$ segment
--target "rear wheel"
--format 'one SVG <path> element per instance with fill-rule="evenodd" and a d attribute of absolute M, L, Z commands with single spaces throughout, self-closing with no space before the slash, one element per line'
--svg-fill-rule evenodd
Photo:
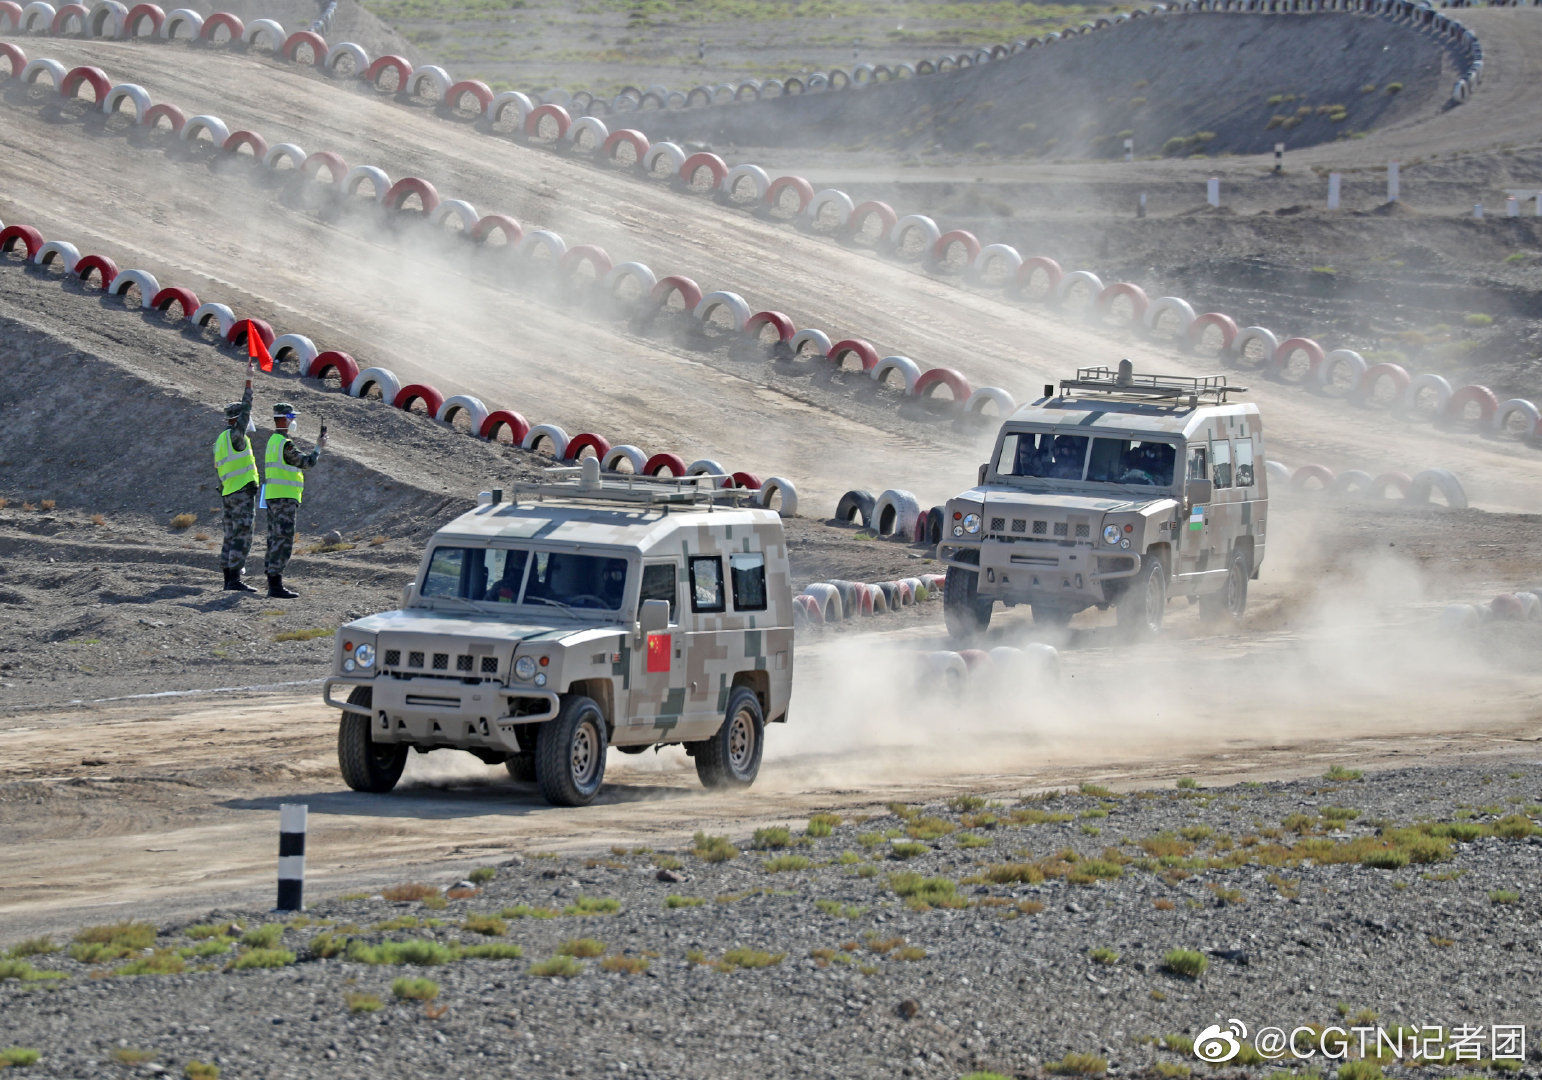
<path fill-rule="evenodd" d="M 344 711 L 340 721 L 338 741 L 338 757 L 341 774 L 350 788 L 356 791 L 382 793 L 391 791 L 399 780 L 404 768 L 409 747 L 403 744 L 376 744 L 372 738 L 372 690 L 362 686 L 353 688 L 347 703 L 363 708 L 362 712 Z"/>
<path fill-rule="evenodd" d="M 991 618 L 993 603 L 990 599 L 978 597 L 978 571 L 949 566 L 946 573 L 944 588 L 944 613 L 946 626 L 951 637 L 960 643 L 971 640 L 988 630 Z"/>
<path fill-rule="evenodd" d="M 1161 630 L 1165 611 L 1167 592 L 1165 570 L 1160 558 L 1151 554 L 1142 556 L 1142 567 L 1118 602 L 1116 607 L 1118 626 L 1128 634 L 1135 637 L 1155 636 Z"/>
<path fill-rule="evenodd" d="M 1240 621 L 1246 613 L 1249 579 L 1252 572 L 1247 552 L 1241 549 L 1234 551 L 1229 561 L 1225 583 L 1220 590 L 1200 598 L 1201 614 L 1209 620 L 1220 621 L 1228 618 L 1234 621 Z"/>
<path fill-rule="evenodd" d="M 693 755 L 699 778 L 707 788 L 748 787 L 756 778 L 763 754 L 764 717 L 758 697 L 749 687 L 739 686 L 731 694 L 724 721 L 716 733 L 708 739 L 693 744 Z"/>
<path fill-rule="evenodd" d="M 577 806 L 590 804 L 599 791 L 603 780 L 607 742 L 604 718 L 597 704 L 585 695 L 563 696 L 561 708 L 556 717 L 539 725 L 535 756 L 535 777 L 543 796 L 554 805 Z"/>

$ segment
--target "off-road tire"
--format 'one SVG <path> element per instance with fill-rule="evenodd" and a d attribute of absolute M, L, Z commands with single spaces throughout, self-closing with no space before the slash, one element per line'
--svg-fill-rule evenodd
<path fill-rule="evenodd" d="M 404 744 L 374 744 L 371 734 L 373 719 L 371 714 L 372 690 L 361 686 L 353 689 L 348 698 L 349 704 L 363 707 L 367 712 L 343 711 L 340 722 L 338 740 L 338 757 L 341 776 L 352 790 L 371 793 L 387 793 L 395 787 L 403 771 L 409 748 Z"/>
<path fill-rule="evenodd" d="M 1048 629 L 1064 629 L 1069 626 L 1074 613 L 1066 608 L 1050 604 L 1031 604 L 1031 610 L 1032 618 L 1035 625 Z"/>
<path fill-rule="evenodd" d="M 944 587 L 944 613 L 946 626 L 951 638 L 959 642 L 969 642 L 988 630 L 991 619 L 993 603 L 990 599 L 982 599 L 977 595 L 978 571 L 949 566 L 946 572 Z"/>
<path fill-rule="evenodd" d="M 504 765 L 509 775 L 514 781 L 522 783 L 532 783 L 536 781 L 535 753 L 520 752 L 509 755 L 504 761 Z"/>
<path fill-rule="evenodd" d="M 1228 564 L 1226 581 L 1221 589 L 1198 598 L 1202 617 L 1210 621 L 1219 622 L 1227 621 L 1240 622 L 1246 613 L 1251 565 L 1246 551 L 1239 549 L 1233 552 Z"/>
<path fill-rule="evenodd" d="M 1148 554 L 1142 557 L 1141 569 L 1129 584 L 1116 605 L 1117 621 L 1121 631 L 1133 638 L 1152 637 L 1161 631 L 1167 598 L 1167 585 L 1164 567 L 1159 556 Z"/>
<path fill-rule="evenodd" d="M 607 738 L 604 716 L 599 707 L 591 698 L 580 695 L 564 695 L 560 709 L 556 717 L 539 725 L 535 756 L 535 777 L 544 798 L 555 806 L 587 806 L 597 795 L 603 783 Z"/>
<path fill-rule="evenodd" d="M 693 757 L 699 778 L 704 786 L 711 789 L 749 787 L 756 778 L 763 754 L 764 734 L 764 715 L 759 699 L 751 689 L 739 685 L 730 696 L 723 723 L 712 737 L 693 744 Z"/>

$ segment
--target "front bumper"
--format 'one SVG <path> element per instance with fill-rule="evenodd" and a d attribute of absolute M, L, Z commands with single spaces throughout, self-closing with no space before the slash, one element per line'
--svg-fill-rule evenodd
<path fill-rule="evenodd" d="M 514 689 L 489 682 L 467 684 L 456 679 L 333 676 L 324 681 L 323 698 L 327 705 L 347 711 L 358 711 L 358 707 L 333 699 L 334 687 L 371 687 L 371 739 L 379 743 L 408 743 L 421 746 L 490 749 L 513 753 L 520 750 L 515 729 L 522 724 L 546 721 L 556 716 L 560 704 L 558 694 L 553 691 Z"/>
<path fill-rule="evenodd" d="M 1029 541 L 994 541 L 989 539 L 974 545 L 942 545 L 938 555 L 947 566 L 978 572 L 977 596 L 1014 603 L 1101 604 L 1113 601 L 1109 585 L 1138 575 L 1142 558 L 1137 552 L 1114 549 L 1099 549 L 1096 545 Z M 978 552 L 978 564 L 963 554 Z"/>

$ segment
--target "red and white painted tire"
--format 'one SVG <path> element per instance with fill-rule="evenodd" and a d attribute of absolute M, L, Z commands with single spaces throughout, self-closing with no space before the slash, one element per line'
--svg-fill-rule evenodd
<path fill-rule="evenodd" d="M 1087 290 L 1086 308 L 1092 309 L 1097 297 L 1104 291 L 1104 284 L 1094 272 L 1083 270 L 1078 270 L 1063 274 L 1056 285 L 1054 297 L 1057 305 L 1065 305 L 1076 288 L 1083 287 Z"/>
<path fill-rule="evenodd" d="M 816 621 L 821 624 L 840 622 L 845 618 L 844 606 L 840 592 L 832 585 L 822 582 L 810 584 L 803 589 L 803 595 L 810 597 L 820 610 L 820 616 Z"/>
<path fill-rule="evenodd" d="M 534 102 L 526 95 L 518 91 L 505 91 L 497 94 L 483 114 L 490 124 L 500 123 L 504 113 L 511 107 L 515 109 L 516 116 L 515 126 L 517 131 L 523 131 L 526 120 L 535 107 Z"/>
<path fill-rule="evenodd" d="M 1312 464 L 1297 468 L 1291 476 L 1290 485 L 1293 489 L 1300 491 L 1309 490 L 1308 485 L 1313 480 L 1319 481 L 1319 490 L 1328 490 L 1333 483 L 1335 476 L 1334 471 L 1322 465 Z"/>
<path fill-rule="evenodd" d="M 905 397 L 913 397 L 922 374 L 918 365 L 910 358 L 900 355 L 891 355 L 880 360 L 870 371 L 870 377 L 880 386 L 886 385 L 891 374 L 899 374 Z"/>
<path fill-rule="evenodd" d="M 1283 380 L 1287 379 L 1290 362 L 1295 353 L 1299 352 L 1305 355 L 1308 361 L 1308 370 L 1298 379 L 1288 381 L 1310 382 L 1314 380 L 1325 359 L 1325 353 L 1321 346 L 1312 339 L 1298 336 L 1285 339 L 1276 348 L 1270 361 L 1269 370 L 1272 375 Z"/>
<path fill-rule="evenodd" d="M 1335 373 L 1346 366 L 1349 372 L 1347 397 L 1353 395 L 1363 383 L 1368 366 L 1363 358 L 1358 352 L 1348 349 L 1336 349 L 1327 353 L 1322 362 L 1316 367 L 1312 380 L 1320 391 L 1328 392 L 1334 379 Z"/>
<path fill-rule="evenodd" d="M 154 292 L 147 307 L 163 312 L 167 312 L 174 303 L 179 307 L 183 319 L 189 319 L 200 305 L 197 296 L 191 290 L 180 287 L 167 287 Z"/>
<path fill-rule="evenodd" d="M 1061 267 L 1054 259 L 1043 256 L 1033 256 L 1024 260 L 1016 272 L 1016 285 L 1019 291 L 1026 293 L 1034 288 L 1035 279 L 1042 274 L 1045 280 L 1044 299 L 1050 299 L 1054 297 L 1064 273 Z"/>
<path fill-rule="evenodd" d="M 361 370 L 351 382 L 348 391 L 351 397 L 363 398 L 371 385 L 378 387 L 382 400 L 388 404 L 394 402 L 401 388 L 401 383 L 397 376 L 388 369 L 381 367 L 371 367 Z"/>
<path fill-rule="evenodd" d="M 406 96 L 410 99 L 421 95 L 426 84 L 428 88 L 428 94 L 436 104 L 442 103 L 453 82 L 448 73 L 441 67 L 434 65 L 426 65 L 414 69 L 405 86 Z"/>
<path fill-rule="evenodd" d="M 682 300 L 686 312 L 693 312 L 702 299 L 703 295 L 701 289 L 692 279 L 679 275 L 672 275 L 659 279 L 650 293 L 650 302 L 657 308 L 663 308 L 668 302 L 671 296 L 678 292 Z"/>
<path fill-rule="evenodd" d="M 666 141 L 651 144 L 641 160 L 644 173 L 657 179 L 674 179 L 678 177 L 687 157 L 685 151 L 675 143 Z"/>
<path fill-rule="evenodd" d="M 913 493 L 903 489 L 887 489 L 878 498 L 873 509 L 873 528 L 881 536 L 897 535 L 903 537 L 913 536 L 917 521 L 922 513 L 919 501 Z"/>
<path fill-rule="evenodd" d="M 426 384 L 409 384 L 402 387 L 390 400 L 392 406 L 400 410 L 410 412 L 413 404 L 420 401 L 424 404 L 429 417 L 435 417 L 443 406 L 444 397 L 437 389 Z"/>
<path fill-rule="evenodd" d="M 913 233 L 918 233 L 921 238 L 919 250 L 913 256 L 924 258 L 934 251 L 942 236 L 942 231 L 933 219 L 928 216 L 919 214 L 912 214 L 898 218 L 889 236 L 889 248 L 892 253 L 900 257 L 905 257 L 908 238 Z"/>
<path fill-rule="evenodd" d="M 45 243 L 40 233 L 31 226 L 19 225 L 0 227 L 0 252 L 11 252 L 19 244 L 25 253 L 25 259 L 30 260 Z"/>
<path fill-rule="evenodd" d="M 175 40 L 179 30 L 187 29 L 189 40 L 196 40 L 200 38 L 204 23 L 202 14 L 191 9 L 184 8 L 172 10 L 160 26 L 159 35 L 163 40 Z"/>
<path fill-rule="evenodd" d="M 230 42 L 240 42 L 245 27 L 240 18 L 229 12 L 214 12 L 204 20 L 200 29 L 199 39 L 214 44 L 219 30 L 224 28 L 228 33 Z"/>
<path fill-rule="evenodd" d="M 1465 509 L 1469 506 L 1466 493 L 1459 479 L 1448 470 L 1440 468 L 1425 469 L 1414 475 L 1405 499 L 1411 503 L 1421 504 L 1427 502 L 1432 492 L 1437 489 L 1441 492 L 1449 507 L 1453 509 Z"/>
<path fill-rule="evenodd" d="M 148 93 L 144 88 L 136 84 L 124 83 L 111 87 L 101 104 L 101 112 L 110 116 L 117 111 L 122 102 L 129 101 L 133 107 L 133 115 L 136 124 L 142 124 L 153 104 Z"/>
<path fill-rule="evenodd" d="M 416 177 L 405 177 L 392 184 L 381 201 L 388 210 L 403 211 L 406 199 L 414 195 L 418 195 L 424 215 L 431 215 L 440 202 L 440 198 L 433 184 L 426 180 Z"/>
<path fill-rule="evenodd" d="M 863 234 L 866 230 L 868 220 L 875 217 L 878 222 L 878 228 L 871 238 L 875 244 L 882 244 L 888 240 L 899 217 L 889 204 L 878 200 L 870 200 L 857 205 L 848 215 L 845 225 L 846 231 L 853 237 Z"/>
<path fill-rule="evenodd" d="M 761 311 L 752 314 L 746 322 L 743 329 L 746 334 L 753 337 L 759 337 L 762 327 L 767 326 L 774 327 L 779 342 L 788 342 L 797 332 L 789 317 L 778 311 Z"/>
<path fill-rule="evenodd" d="M 470 79 L 454 83 L 446 91 L 442 101 L 443 106 L 452 113 L 462 111 L 462 104 L 466 96 L 470 95 L 476 104 L 470 111 L 479 117 L 486 115 L 496 95 L 488 85 L 480 80 Z"/>
<path fill-rule="evenodd" d="M 245 347 L 250 332 L 254 330 L 266 346 L 271 346 L 277 336 L 269 323 L 262 319 L 249 317 L 235 320 L 230 329 L 223 336 L 227 345 Z"/>
<path fill-rule="evenodd" d="M 795 214 L 800 215 L 804 213 L 814 195 L 813 189 L 807 180 L 800 176 L 786 175 L 774 179 L 768 188 L 764 199 L 765 205 L 773 209 L 782 208 L 782 198 L 784 193 L 791 192 L 796 196 L 798 203 Z"/>
<path fill-rule="evenodd" d="M 446 220 L 452 217 L 456 219 L 460 227 L 459 231 L 468 236 L 472 234 L 481 219 L 475 207 L 461 199 L 448 199 L 440 202 L 429 215 L 429 224 L 437 228 L 442 228 Z"/>
<path fill-rule="evenodd" d="M 798 498 L 795 486 L 790 480 L 779 476 L 764 478 L 758 492 L 757 505 L 766 509 L 775 509 L 783 517 L 796 517 L 798 506 Z M 775 500 L 779 500 L 779 506 L 772 507 Z"/>
<path fill-rule="evenodd" d="M 1493 426 L 1495 431 L 1502 434 L 1510 431 L 1512 417 L 1519 416 L 1525 420 L 1524 427 L 1517 433 L 1523 438 L 1536 438 L 1539 434 L 1539 427 L 1542 427 L 1542 413 L 1534 403 L 1526 399 L 1515 398 L 1503 402 L 1496 411 Z"/>
<path fill-rule="evenodd" d="M 587 263 L 592 269 L 595 282 L 603 282 L 613 267 L 612 259 L 604 249 L 593 245 L 579 245 L 566 250 L 559 262 L 559 272 L 565 277 L 572 277 L 577 267 L 581 264 Z"/>
<path fill-rule="evenodd" d="M 22 81 L 28 84 L 36 84 L 39 78 L 44 75 L 48 76 L 51 84 L 57 91 L 62 85 L 67 73 L 63 65 L 57 61 L 49 58 L 42 58 L 29 61 L 24 67 L 21 76 Z"/>
<path fill-rule="evenodd" d="M 222 143 L 220 149 L 233 157 L 238 157 L 240 149 L 244 146 L 250 149 L 254 163 L 261 164 L 266 155 L 268 148 L 264 139 L 253 131 L 239 130 L 230 134 Z"/>
<path fill-rule="evenodd" d="M 860 363 L 862 372 L 870 374 L 879 362 L 877 350 L 866 339 L 852 338 L 837 342 L 826 353 L 827 358 L 837 370 L 841 369 L 848 355 L 856 357 Z"/>
<path fill-rule="evenodd" d="M 166 17 L 164 10 L 152 3 L 139 3 L 129 9 L 123 23 L 122 36 L 126 38 L 147 37 L 153 38 L 159 36 Z M 139 30 L 145 23 L 147 19 L 151 28 L 148 34 L 140 34 Z"/>
<path fill-rule="evenodd" d="M 59 86 L 60 96 L 67 98 L 74 98 L 79 96 L 81 85 L 91 85 L 93 92 L 93 99 L 100 109 L 111 89 L 110 81 L 102 69 L 92 66 L 77 66 L 67 72 L 63 81 Z"/>
<path fill-rule="evenodd" d="M 721 308 L 728 312 L 733 329 L 737 332 L 743 332 L 752 314 L 752 310 L 744 299 L 736 293 L 722 290 L 706 294 L 693 308 L 692 315 L 705 328 L 715 310 Z"/>
<path fill-rule="evenodd" d="M 301 372 L 308 371 L 311 364 L 320 352 L 310 338 L 296 333 L 287 333 L 276 337 L 268 346 L 269 352 L 275 364 L 283 362 L 288 354 L 292 352 Z"/>
<path fill-rule="evenodd" d="M 602 463 L 611 448 L 609 441 L 601 435 L 585 432 L 572 437 L 566 446 L 562 455 L 562 460 L 580 461 L 585 449 L 593 450 L 596 460 Z"/>
<path fill-rule="evenodd" d="M 839 229 L 850 221 L 855 208 L 853 201 L 845 192 L 838 189 L 829 188 L 818 191 L 808 202 L 802 215 L 806 224 L 811 227 L 820 224 L 826 208 L 833 207 L 832 224 Z"/>
<path fill-rule="evenodd" d="M 811 346 L 810 354 L 823 358 L 827 357 L 833 346 L 829 337 L 821 330 L 814 328 L 806 328 L 799 331 L 788 340 L 788 344 L 793 360 L 797 358 L 805 347 Z"/>
<path fill-rule="evenodd" d="M 22 74 L 26 67 L 27 61 L 24 51 L 9 42 L 0 42 L 0 58 L 8 64 L 8 77 L 14 78 Z"/>
<path fill-rule="evenodd" d="M 1478 385 L 1466 385 L 1454 391 L 1442 414 L 1448 421 L 1461 422 L 1465 420 L 1465 410 L 1468 405 L 1476 405 L 1479 410 L 1478 422 L 1491 424 L 1499 409 L 1499 399 L 1489 387 Z"/>
<path fill-rule="evenodd" d="M 451 424 L 458 413 L 464 412 L 468 418 L 471 431 L 479 435 L 491 412 L 480 398 L 470 395 L 455 395 L 445 399 L 435 414 L 435 420 L 443 424 Z"/>
<path fill-rule="evenodd" d="M 617 264 L 605 275 L 603 286 L 607 294 L 614 296 L 622 282 L 628 280 L 636 280 L 640 286 L 641 297 L 645 299 L 649 297 L 657 283 L 656 275 L 649 267 L 642 263 L 633 261 Z"/>
<path fill-rule="evenodd" d="M 969 230 L 955 229 L 941 234 L 930 249 L 930 257 L 933 262 L 940 265 L 948 261 L 952 249 L 956 246 L 962 247 L 964 254 L 962 268 L 966 271 L 971 268 L 981 252 L 982 246 L 977 237 Z"/>
<path fill-rule="evenodd" d="M 642 132 L 635 129 L 624 128 L 612 132 L 607 136 L 601 148 L 601 152 L 612 161 L 616 161 L 621 145 L 631 145 L 636 166 L 640 167 L 650 148 L 650 141 Z"/>
<path fill-rule="evenodd" d="M 63 241 L 45 241 L 31 257 L 31 263 L 36 266 L 45 266 L 57 260 L 66 273 L 73 273 L 81 257 L 76 245 Z"/>
<path fill-rule="evenodd" d="M 285 43 L 289 36 L 283 26 L 274 20 L 265 18 L 259 18 L 244 26 L 240 39 L 250 50 L 257 51 L 261 46 L 258 39 L 265 34 L 268 39 L 266 52 L 275 56 L 283 52 Z"/>
<path fill-rule="evenodd" d="M 1374 477 L 1366 489 L 1367 497 L 1387 499 L 1392 498 L 1388 493 L 1388 488 L 1396 490 L 1396 498 L 1405 499 L 1412 484 L 1412 479 L 1408 474 L 1399 472 L 1387 472 Z"/>
<path fill-rule="evenodd" d="M 190 117 L 178 132 L 181 140 L 191 145 L 198 141 L 198 134 L 206 132 L 209 136 L 212 143 L 216 148 L 222 147 L 230 136 L 230 131 L 223 121 L 217 117 L 207 114 Z"/>
<path fill-rule="evenodd" d="M 1016 410 L 1016 402 L 1012 395 L 1004 389 L 993 387 L 982 387 L 974 389 L 965 402 L 964 413 L 971 416 L 982 416 L 987 405 L 994 405 L 996 409 L 996 416 L 1001 419 L 1008 417 Z"/>
<path fill-rule="evenodd" d="M 1106 317 L 1111 313 L 1113 302 L 1122 296 L 1130 302 L 1131 311 L 1127 321 L 1132 325 L 1141 325 L 1150 302 L 1142 287 L 1129 282 L 1117 282 L 1104 288 L 1096 297 L 1096 311 L 1101 316 Z"/>
<path fill-rule="evenodd" d="M 728 167 L 719 155 L 708 152 L 698 152 L 688 156 L 682 164 L 677 174 L 680 182 L 688 188 L 697 188 L 696 180 L 701 170 L 706 169 L 711 175 L 710 184 L 702 190 L 711 191 L 721 189 L 729 171 Z"/>
<path fill-rule="evenodd" d="M 689 464 L 686 468 L 685 477 L 702 477 L 721 478 L 721 481 L 715 481 L 712 486 L 726 488 L 732 487 L 731 471 L 718 462 L 711 459 L 698 459 Z"/>
<path fill-rule="evenodd" d="M 602 457 L 601 465 L 603 470 L 611 472 L 619 472 L 617 467 L 623 460 L 631 465 L 630 473 L 640 476 L 644 475 L 648 459 L 647 454 L 638 447 L 628 444 L 621 444 L 613 447 Z"/>
<path fill-rule="evenodd" d="M 547 142 L 560 142 L 565 138 L 572 123 L 572 118 L 566 109 L 559 105 L 548 103 L 536 106 L 525 118 L 522 129 L 526 139 L 541 140 L 546 138 L 542 133 L 543 121 L 551 120 L 555 133 Z"/>
<path fill-rule="evenodd" d="M 326 53 L 321 66 L 329 77 L 338 77 L 338 66 L 345 58 L 352 61 L 351 77 L 360 78 L 370 69 L 371 60 L 364 48 L 355 42 L 341 42 L 330 47 Z"/>
<path fill-rule="evenodd" d="M 567 251 L 566 241 L 559 235 L 549 230 L 535 229 L 526 234 L 518 245 L 517 252 L 523 258 L 534 258 L 536 249 L 544 250 L 553 263 L 559 263 Z"/>
<path fill-rule="evenodd" d="M 804 612 L 804 616 L 808 623 L 815 626 L 823 626 L 825 621 L 822 607 L 816 599 L 805 592 L 794 597 L 794 602 L 797 608 Z"/>
<path fill-rule="evenodd" d="M 1454 392 L 1448 380 L 1438 374 L 1426 373 L 1413 378 L 1410 382 L 1403 398 L 1403 408 L 1411 412 L 1416 408 L 1421 391 L 1428 390 L 1435 395 L 1434 415 L 1438 417 L 1444 415 L 1450 403 Z"/>
<path fill-rule="evenodd" d="M 566 459 L 569 437 L 561 427 L 551 424 L 538 424 L 530 427 L 521 443 L 522 449 L 529 451 L 535 449 L 543 439 L 550 442 L 552 458 L 559 461 Z"/>
<path fill-rule="evenodd" d="M 743 471 L 731 473 L 731 483 L 727 486 L 739 489 L 759 492 L 763 485 L 759 477 L 755 474 Z"/>
<path fill-rule="evenodd" d="M 957 369 L 945 368 L 934 368 L 923 373 L 915 383 L 914 396 L 921 398 L 930 398 L 938 387 L 945 386 L 950 390 L 955 406 L 961 408 L 973 393 L 968 381 Z"/>
<path fill-rule="evenodd" d="M 1014 247 L 1001 243 L 993 243 L 983 246 L 970 267 L 970 274 L 973 280 L 982 281 L 987 279 L 994 263 L 999 262 L 1007 267 L 1005 278 L 1006 283 L 1015 282 L 1017 273 L 1023 264 L 1024 258 Z"/>
<path fill-rule="evenodd" d="M 1190 323 L 1187 334 L 1188 345 L 1192 348 L 1197 348 L 1203 340 L 1206 329 L 1213 326 L 1219 331 L 1221 338 L 1218 352 L 1224 355 L 1231 350 L 1239 332 L 1237 325 L 1231 317 L 1219 312 L 1208 312 L 1198 316 Z"/>
<path fill-rule="evenodd" d="M 303 170 L 308 156 L 302 148 L 292 143 L 281 143 L 268 148 L 262 159 L 262 164 L 270 171 L 279 171 L 278 167 L 280 163 L 286 160 L 290 162 L 293 170 L 298 172 Z"/>
<path fill-rule="evenodd" d="M 107 257 L 93 254 L 81 257 L 76 263 L 73 269 L 75 276 L 83 282 L 87 282 L 93 272 L 98 273 L 100 288 L 106 292 L 119 271 L 115 262 Z"/>
<path fill-rule="evenodd" d="M 488 214 L 479 219 L 470 231 L 470 240 L 483 245 L 494 231 L 502 233 L 507 247 L 516 251 L 524 235 L 523 228 L 517 221 L 505 215 L 497 214 Z"/>
<path fill-rule="evenodd" d="M 672 477 L 683 477 L 686 470 L 686 464 L 678 455 L 668 452 L 661 452 L 653 455 L 645 462 L 644 473 L 648 476 L 657 476 L 667 469 Z"/>
<path fill-rule="evenodd" d="M 147 111 L 142 122 L 145 127 L 152 130 L 157 129 L 160 119 L 166 119 L 172 134 L 179 137 L 186 124 L 186 119 L 182 111 L 175 106 L 163 103 L 154 105 Z"/>
<path fill-rule="evenodd" d="M 381 89 L 379 81 L 387 69 L 396 70 L 398 76 L 397 93 L 405 92 L 414 69 L 411 64 L 402 56 L 395 54 L 387 54 L 376 58 L 361 74 L 362 80 L 369 83 L 377 90 Z"/>
<path fill-rule="evenodd" d="M 521 414 L 513 410 L 496 410 L 490 413 L 478 432 L 478 437 L 491 441 L 496 440 L 499 430 L 506 427 L 509 431 L 511 442 L 514 446 L 520 446 L 531 426 Z"/>
<path fill-rule="evenodd" d="M 1249 326 L 1238 332 L 1234 339 L 1231 349 L 1235 365 L 1247 369 L 1263 369 L 1271 365 L 1280 344 L 1279 340 L 1273 332 L 1261 326 Z M 1263 348 L 1263 357 L 1256 363 L 1249 359 L 1247 352 L 1248 345 L 1255 341 L 1259 342 Z"/>
<path fill-rule="evenodd" d="M 300 50 L 308 48 L 311 53 L 310 67 L 322 68 L 328 51 L 327 43 L 320 35 L 307 29 L 290 34 L 284 42 L 281 51 L 283 58 L 295 63 L 299 63 Z"/>
<path fill-rule="evenodd" d="M 574 121 L 567 134 L 567 139 L 572 149 L 579 152 L 596 153 L 601 151 L 609 137 L 609 129 L 603 121 L 593 116 L 583 116 Z"/>
<path fill-rule="evenodd" d="M 1390 400 L 1394 406 L 1399 405 L 1405 398 L 1413 377 L 1403 366 L 1394 363 L 1384 362 L 1369 366 L 1362 378 L 1356 394 L 1357 399 L 1363 402 L 1370 402 L 1375 398 L 1377 386 L 1382 379 L 1389 377 L 1394 385 Z"/>
<path fill-rule="evenodd" d="M 337 372 L 342 390 L 350 394 L 352 386 L 359 374 L 358 365 L 349 354 L 334 350 L 329 350 L 321 353 L 313 360 L 306 370 L 306 377 L 320 381 L 331 371 Z"/>
<path fill-rule="evenodd" d="M 140 306 L 142 310 L 151 309 L 153 300 L 161 291 L 159 284 L 153 275 L 143 270 L 131 268 L 121 270 L 116 274 L 108 291 L 113 296 L 124 296 L 130 287 L 137 287 L 140 294 Z"/>
<path fill-rule="evenodd" d="M 759 204 L 764 202 L 770 190 L 772 180 L 762 167 L 752 164 L 740 164 L 729 169 L 720 182 L 719 187 L 724 196 L 731 200 L 735 199 L 742 182 L 746 181 L 750 182 L 753 198 L 752 203 Z"/>

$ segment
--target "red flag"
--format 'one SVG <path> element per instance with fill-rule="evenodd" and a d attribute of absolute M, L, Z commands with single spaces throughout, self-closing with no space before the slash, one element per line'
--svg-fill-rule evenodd
<path fill-rule="evenodd" d="M 257 359 L 261 370 L 265 372 L 271 372 L 273 367 L 273 361 L 261 336 L 254 322 L 247 320 L 247 334 L 249 357 Z"/>
<path fill-rule="evenodd" d="M 647 635 L 646 648 L 646 673 L 662 673 L 671 671 L 671 657 L 672 635 L 655 633 Z"/>

